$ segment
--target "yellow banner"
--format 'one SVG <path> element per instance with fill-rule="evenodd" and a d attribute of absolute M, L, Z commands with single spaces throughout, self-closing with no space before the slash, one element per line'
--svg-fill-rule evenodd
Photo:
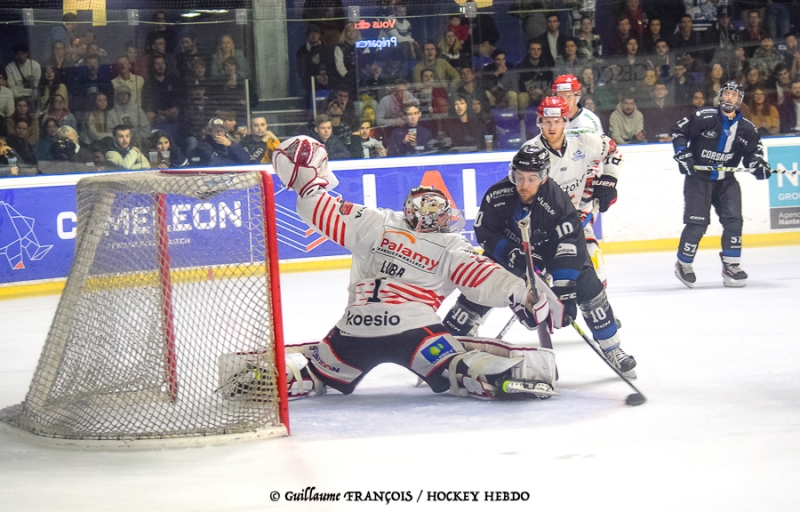
<path fill-rule="evenodd" d="M 72 13 L 76 15 L 78 11 L 92 11 L 92 26 L 105 26 L 107 23 L 106 4 L 106 0 L 64 0 L 64 4 L 63 8 L 64 14 Z"/>

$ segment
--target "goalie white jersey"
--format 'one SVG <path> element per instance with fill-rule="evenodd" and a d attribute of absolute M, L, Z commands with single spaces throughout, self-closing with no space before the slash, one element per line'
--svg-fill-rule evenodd
<path fill-rule="evenodd" d="M 604 135 L 604 132 L 601 122 L 597 115 L 585 108 L 579 108 L 579 109 L 575 116 L 568 121 L 567 129 L 578 129 L 583 128 L 592 130 Z"/>
<path fill-rule="evenodd" d="M 511 297 L 523 298 L 527 293 L 524 282 L 489 259 L 478 255 L 466 239 L 455 233 L 423 233 L 412 230 L 401 214 L 390 210 L 370 208 L 337 199 L 320 188 L 297 200 L 297 211 L 304 221 L 318 232 L 351 251 L 353 260 L 350 279 L 348 307 L 336 326 L 345 334 L 364 337 L 393 334 L 442 322 L 436 313 L 445 297 L 457 288 L 472 301 L 494 307 L 509 306 Z"/>
<path fill-rule="evenodd" d="M 586 215 L 592 210 L 592 180 L 601 175 L 606 175 L 618 178 L 621 170 L 622 156 L 613 140 L 605 135 L 588 129 L 566 129 L 563 146 L 557 149 L 551 148 L 540 134 L 523 144 L 523 148 L 531 145 L 549 150 L 551 167 L 549 176 L 553 179 L 569 194 L 574 206 Z"/>

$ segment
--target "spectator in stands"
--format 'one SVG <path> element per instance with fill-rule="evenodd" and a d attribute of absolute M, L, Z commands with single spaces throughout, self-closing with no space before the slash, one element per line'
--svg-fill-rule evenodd
<path fill-rule="evenodd" d="M 622 70 L 620 65 L 612 63 L 604 70 L 597 83 L 594 98 L 597 108 L 602 111 L 607 111 L 614 110 L 621 99 L 621 95 L 625 91 L 627 83 L 623 84 L 619 80 Z"/>
<path fill-rule="evenodd" d="M 58 94 L 66 100 L 68 96 L 67 86 L 61 82 L 54 68 L 50 64 L 45 64 L 43 71 L 43 77 L 39 84 L 38 92 L 39 116 L 51 107 L 54 95 Z"/>
<path fill-rule="evenodd" d="M 199 58 L 206 65 L 207 56 L 201 55 L 198 48 L 195 33 L 186 31 L 180 38 L 180 51 L 176 55 L 176 69 L 180 79 L 186 81 L 192 74 L 192 64 L 194 60 Z"/>
<path fill-rule="evenodd" d="M 394 48 L 388 52 L 388 54 L 385 67 L 380 75 L 382 78 L 385 84 L 396 84 L 402 80 L 407 80 L 409 75 L 407 61 L 403 54 L 403 52 L 396 48 Z"/>
<path fill-rule="evenodd" d="M 342 123 L 351 127 L 355 131 L 360 124 L 358 115 L 356 111 L 355 105 L 351 98 L 350 91 L 344 87 L 340 86 L 335 88 L 329 97 L 327 102 L 336 101 L 341 105 L 343 110 L 342 117 Z"/>
<path fill-rule="evenodd" d="M 6 139 L 7 143 L 17 155 L 19 163 L 34 166 L 38 164 L 37 158 L 33 147 L 27 139 L 27 135 L 29 127 L 27 120 L 21 118 L 16 124 L 14 132 L 10 133 Z"/>
<path fill-rule="evenodd" d="M 168 22 L 166 12 L 164 11 L 156 11 L 152 17 L 152 27 L 147 34 L 146 38 L 146 42 L 162 37 L 165 41 L 165 53 L 170 54 L 174 53 L 178 46 L 178 39 L 177 34 L 172 24 Z"/>
<path fill-rule="evenodd" d="M 627 56 L 614 60 L 621 66 L 621 72 L 619 77 L 619 81 L 622 87 L 634 91 L 637 83 L 644 79 L 646 71 L 653 68 L 646 59 L 639 55 L 639 45 L 636 37 L 630 36 L 627 42 Z"/>
<path fill-rule="evenodd" d="M 767 13 L 768 31 L 775 37 L 779 37 L 783 36 L 789 32 L 792 18 L 792 11 L 796 9 L 796 6 L 792 0 L 771 0 L 767 5 Z"/>
<path fill-rule="evenodd" d="M 743 85 L 745 91 L 744 104 L 749 104 L 752 100 L 753 94 L 756 88 L 766 88 L 765 78 L 761 73 L 759 69 L 755 67 L 751 67 L 745 71 L 745 81 Z"/>
<path fill-rule="evenodd" d="M 387 156 L 387 152 L 382 143 L 371 136 L 371 125 L 369 121 L 365 121 L 360 124 L 359 130 L 351 136 L 351 140 L 349 146 L 352 158 L 356 159 L 363 158 L 375 158 Z"/>
<path fill-rule="evenodd" d="M 101 48 L 99 44 L 96 40 L 95 34 L 94 30 L 90 29 L 86 29 L 83 34 L 82 41 L 86 48 L 86 55 L 97 55 L 101 63 L 107 55 L 106 49 Z"/>
<path fill-rule="evenodd" d="M 417 103 L 409 103 L 404 106 L 404 124 L 394 129 L 391 133 L 388 139 L 387 148 L 388 155 L 393 156 L 403 156 L 425 151 L 433 139 L 433 135 L 428 129 L 423 126 L 419 125 L 421 114 Z"/>
<path fill-rule="evenodd" d="M 239 73 L 239 64 L 236 58 L 230 57 L 223 63 L 227 73 L 224 78 L 220 79 L 221 85 L 217 99 L 217 104 L 219 108 L 235 112 L 237 117 L 245 117 L 248 101 L 244 79 Z"/>
<path fill-rule="evenodd" d="M 492 54 L 493 63 L 485 66 L 483 70 L 483 88 L 494 101 L 489 100 L 497 107 L 508 108 L 523 113 L 529 102 L 528 92 L 519 93 L 519 75 L 507 61 L 505 51 L 498 48 Z"/>
<path fill-rule="evenodd" d="M 577 39 L 580 56 L 588 61 L 599 58 L 603 56 L 603 46 L 602 41 L 599 35 L 593 32 L 594 25 L 591 16 L 583 15 L 580 21 L 580 32 Z"/>
<path fill-rule="evenodd" d="M 350 93 L 355 97 L 357 92 L 356 87 L 356 42 L 361 39 L 360 34 L 352 22 L 346 24 L 340 38 L 339 43 L 334 50 L 334 55 L 335 67 L 337 74 L 334 85 L 342 88 Z"/>
<path fill-rule="evenodd" d="M 420 102 L 420 109 L 423 115 L 429 118 L 433 114 L 447 114 L 449 107 L 447 88 L 439 86 L 442 84 L 436 82 L 434 78 L 434 71 L 430 69 L 424 69 L 421 76 L 423 82 L 415 89 L 414 94 Z"/>
<path fill-rule="evenodd" d="M 168 134 L 172 143 L 186 152 L 190 146 L 189 140 L 192 135 L 190 124 L 186 119 L 183 113 L 182 103 L 181 99 L 175 96 L 168 96 L 162 104 L 162 108 L 159 112 L 155 122 L 152 126 L 152 131 L 161 131 Z"/>
<path fill-rule="evenodd" d="M 687 74 L 687 69 L 682 59 L 679 59 L 675 64 L 673 68 L 673 76 L 672 85 L 674 97 L 676 105 L 686 105 L 691 102 L 694 91 L 697 87 L 692 77 Z"/>
<path fill-rule="evenodd" d="M 332 131 L 332 137 L 339 138 L 346 147 L 350 143 L 350 135 L 355 131 L 356 127 L 344 124 L 342 121 L 343 108 L 337 101 L 330 101 L 326 108 L 326 113 L 330 119 Z"/>
<path fill-rule="evenodd" d="M 149 78 L 148 60 L 146 56 L 139 55 L 136 45 L 131 41 L 127 41 L 125 44 L 126 51 L 125 55 L 126 55 L 131 65 L 131 71 L 132 73 L 142 77 L 146 80 Z"/>
<path fill-rule="evenodd" d="M 477 100 L 481 102 L 484 110 L 488 112 L 493 98 L 490 99 L 483 87 L 482 82 L 476 79 L 471 65 L 465 65 L 460 70 L 461 81 L 459 87 L 456 92 L 471 100 Z M 541 53 L 541 45 L 536 43 L 539 47 Z M 449 98 L 448 103 L 449 106 Z"/>
<path fill-rule="evenodd" d="M 77 15 L 74 13 L 65 13 L 62 18 L 62 24 L 53 26 L 50 30 L 49 44 L 53 47 L 56 42 L 61 41 L 62 43 L 67 42 L 79 37 L 77 21 Z"/>
<path fill-rule="evenodd" d="M 547 53 L 554 63 L 559 55 L 563 54 L 566 43 L 567 36 L 559 31 L 560 23 L 557 13 L 551 12 L 546 14 L 547 27 L 547 31 L 539 37 L 539 42 L 541 43 L 543 51 Z"/>
<path fill-rule="evenodd" d="M 275 134 L 271 131 L 269 129 L 266 118 L 262 116 L 256 116 L 251 119 L 251 127 L 252 135 L 259 138 L 266 145 L 266 153 L 264 161 L 266 163 L 271 162 L 272 153 L 277 149 L 281 142 Z"/>
<path fill-rule="evenodd" d="M 122 124 L 114 127 L 112 131 L 114 142 L 112 147 L 105 155 L 105 159 L 111 168 L 136 170 L 149 169 L 150 165 L 149 161 L 136 146 L 132 141 L 131 127 Z"/>
<path fill-rule="evenodd" d="M 59 94 L 53 94 L 53 100 L 44 115 L 44 119 L 55 119 L 58 123 L 59 126 L 71 126 L 73 130 L 78 130 L 78 122 L 67 107 L 67 100 Z"/>
<path fill-rule="evenodd" d="M 388 95 L 381 99 L 376 110 L 376 124 L 378 127 L 395 126 L 401 126 L 405 124 L 404 105 L 411 103 L 418 105 L 419 103 L 408 91 L 408 83 L 402 79 L 395 86 Z"/>
<path fill-rule="evenodd" d="M 718 94 L 720 89 L 728 80 L 724 73 L 722 65 L 718 63 L 714 63 L 706 73 L 702 86 L 705 96 L 710 103 L 709 106 L 718 106 Z"/>
<path fill-rule="evenodd" d="M 486 128 L 483 122 L 477 119 L 477 116 L 470 116 L 470 113 L 466 98 L 462 96 L 456 95 L 453 100 L 453 108 L 457 117 L 446 120 L 444 127 L 444 131 L 451 140 L 452 147 L 477 147 L 478 150 L 486 150 L 485 142 Z"/>
<path fill-rule="evenodd" d="M 654 17 L 649 20 L 647 27 L 641 37 L 641 45 L 643 54 L 647 55 L 655 53 L 656 48 L 656 43 L 660 40 L 665 39 L 666 35 L 662 35 L 662 28 L 661 19 Z"/>
<path fill-rule="evenodd" d="M 698 72 L 703 71 L 704 63 L 701 57 L 701 50 L 703 46 L 702 36 L 698 32 L 693 30 L 693 25 L 692 16 L 687 14 L 682 17 L 679 26 L 679 31 L 673 35 L 671 47 L 678 57 L 683 59 L 688 71 L 693 72 Z"/>
<path fill-rule="evenodd" d="M 593 112 L 594 113 L 596 113 L 596 105 L 593 97 L 591 96 L 586 95 L 583 99 L 583 108 L 584 108 Z"/>
<path fill-rule="evenodd" d="M 150 147 L 157 152 L 157 162 L 154 167 L 167 169 L 168 168 L 178 168 L 188 166 L 188 159 L 183 153 L 178 145 L 174 144 L 169 134 L 163 131 L 157 130 L 150 136 Z"/>
<path fill-rule="evenodd" d="M 654 53 L 649 56 L 649 60 L 652 66 L 656 69 L 659 79 L 663 81 L 670 81 L 672 78 L 672 68 L 675 62 L 675 57 L 670 51 L 669 43 L 665 39 L 661 39 L 655 43 Z"/>
<path fill-rule="evenodd" d="M 567 74 L 578 75 L 587 62 L 584 58 L 579 55 L 577 40 L 572 37 L 568 37 L 565 46 L 564 52 L 556 62 L 555 72 L 555 76 Z"/>
<path fill-rule="evenodd" d="M 770 135 L 778 135 L 780 132 L 780 121 L 778 109 L 773 105 L 772 100 L 763 88 L 757 88 L 754 92 L 752 100 L 749 106 L 749 112 L 745 117 L 753 123 L 761 136 Z"/>
<path fill-rule="evenodd" d="M 53 119 L 47 119 L 42 127 L 41 136 L 34 146 L 34 152 L 38 161 L 43 161 L 52 160 L 53 158 L 51 150 L 56 141 L 56 135 L 60 125 Z"/>
<path fill-rule="evenodd" d="M 226 34 L 219 38 L 219 43 L 215 52 L 211 56 L 211 76 L 215 78 L 225 76 L 225 59 L 234 56 L 239 63 L 239 73 L 243 79 L 250 79 L 250 66 L 247 61 L 242 50 L 237 50 L 233 43 L 233 38 Z M 334 65 L 326 69 L 332 73 L 335 67 Z"/>
<path fill-rule="evenodd" d="M 148 38 L 148 42 L 145 46 L 148 70 L 148 75 L 152 74 L 155 59 L 160 57 L 164 59 L 168 69 L 171 71 L 177 68 L 173 54 L 167 52 L 166 37 L 160 33 L 155 33 L 150 37 Z"/>
<path fill-rule="evenodd" d="M 468 24 L 463 24 L 461 16 L 457 15 L 451 15 L 449 18 L 449 22 L 446 31 L 454 33 L 459 41 L 463 42 L 467 41 L 470 37 L 470 30 Z M 453 65 L 457 70 L 460 66 Z"/>
<path fill-rule="evenodd" d="M 311 95 L 311 80 L 314 80 L 316 90 L 327 90 L 331 88 L 330 75 L 335 69 L 335 59 L 333 49 L 321 44 L 319 27 L 314 24 L 308 24 L 306 31 L 306 43 L 298 49 L 296 56 L 297 72 L 302 86 L 306 92 L 306 96 L 310 101 Z M 212 75 L 214 75 L 213 69 L 214 65 L 212 63 Z"/>
<path fill-rule="evenodd" d="M 579 79 L 581 86 L 581 96 L 584 97 L 588 95 L 593 97 L 595 93 L 596 82 L 595 78 L 594 69 L 589 66 L 582 69 L 580 73 L 577 77 Z"/>
<path fill-rule="evenodd" d="M 15 55 L 14 60 L 5 67 L 5 72 L 9 88 L 12 92 L 15 98 L 24 97 L 35 97 L 41 77 L 41 67 L 39 63 L 29 58 L 29 48 L 27 42 L 19 42 L 14 45 L 12 49 Z"/>
<path fill-rule="evenodd" d="M 128 129 L 128 137 L 135 146 L 142 147 L 142 143 L 146 141 L 150 134 L 151 130 L 151 125 L 148 118 L 142 109 L 135 106 L 130 106 L 130 99 L 131 93 L 129 87 L 122 85 L 117 88 L 114 107 L 109 111 L 108 121 L 109 125 L 115 127 L 125 125 Z M 115 140 L 117 139 L 116 133 L 114 136 Z"/>
<path fill-rule="evenodd" d="M 640 0 L 627 0 L 625 10 L 623 14 L 630 22 L 630 34 L 640 40 L 644 34 L 648 25 L 648 17 L 644 10 L 640 4 Z"/>
<path fill-rule="evenodd" d="M 760 69 L 762 76 L 768 77 L 772 76 L 777 66 L 784 63 L 783 57 L 779 55 L 774 46 L 774 42 L 771 36 L 765 35 L 760 42 L 760 46 L 756 48 L 750 60 L 750 64 Z"/>
<path fill-rule="evenodd" d="M 415 82 L 421 83 L 421 77 L 423 69 L 431 69 L 434 73 L 434 78 L 436 82 L 444 84 L 451 90 L 457 89 L 460 79 L 460 74 L 445 59 L 437 57 L 437 51 L 436 44 L 432 41 L 426 41 L 423 46 L 423 60 L 415 66 L 413 72 Z"/>
<path fill-rule="evenodd" d="M 167 68 L 167 63 L 164 57 L 160 55 L 153 56 L 151 71 L 151 76 L 145 82 L 142 91 L 142 109 L 145 113 L 149 124 L 155 120 L 158 111 L 162 108 L 162 104 L 168 96 L 182 93 L 182 85 L 178 77 L 169 72 Z"/>
<path fill-rule="evenodd" d="M 630 144 L 647 142 L 645 138 L 644 129 L 644 119 L 643 115 L 637 108 L 635 99 L 632 94 L 624 94 L 623 99 L 618 105 L 616 110 L 611 115 L 609 121 L 609 134 L 614 141 L 619 144 Z"/>
<path fill-rule="evenodd" d="M 84 60 L 85 66 L 78 71 L 79 75 L 74 85 L 69 87 L 70 96 L 70 104 L 78 119 L 82 122 L 85 115 L 95 108 L 95 98 L 98 93 L 102 92 L 109 98 L 114 97 L 114 88 L 109 77 L 103 71 L 101 74 L 98 58 L 92 55 L 87 55 Z"/>
<path fill-rule="evenodd" d="M 785 38 L 785 49 L 782 53 L 786 68 L 790 70 L 790 75 L 795 76 L 800 69 L 800 49 L 798 49 L 798 40 L 796 35 L 792 34 L 788 34 Z"/>
<path fill-rule="evenodd" d="M 438 44 L 438 51 L 442 58 L 448 62 L 454 69 L 459 70 L 466 65 L 471 66 L 471 59 L 469 54 L 464 47 L 463 43 L 452 29 L 451 24 Z M 464 27 L 462 24 L 458 27 Z"/>
<path fill-rule="evenodd" d="M 658 78 L 655 69 L 649 68 L 645 71 L 643 79 L 636 82 L 633 92 L 637 105 L 641 105 L 644 107 L 649 106 L 653 99 L 655 86 L 658 82 Z"/>
<path fill-rule="evenodd" d="M 95 98 L 96 105 L 94 110 L 87 115 L 84 120 L 84 127 L 80 139 L 83 145 L 92 149 L 97 147 L 104 152 L 108 151 L 113 143 L 113 136 L 112 131 L 113 127 L 110 123 L 108 105 L 108 99 L 104 93 L 98 93 Z"/>
<path fill-rule="evenodd" d="M 784 64 L 779 64 L 775 69 L 773 77 L 773 84 L 770 88 L 774 90 L 774 96 L 775 102 L 778 107 L 784 103 L 791 101 L 791 84 L 792 76 L 787 68 Z"/>
<path fill-rule="evenodd" d="M 29 111 L 29 103 L 27 97 L 20 97 L 15 99 L 15 109 L 13 114 L 6 119 L 6 133 L 15 133 L 15 128 L 18 121 L 23 120 L 27 121 L 29 127 L 27 138 L 30 143 L 34 144 L 38 141 L 39 135 L 39 123 Z"/>
<path fill-rule="evenodd" d="M 212 167 L 250 164 L 249 154 L 238 144 L 229 139 L 223 119 L 213 118 L 208 123 L 203 138 L 190 154 L 189 165 L 193 167 Z"/>
<path fill-rule="evenodd" d="M 10 174 L 15 176 L 19 174 L 19 170 L 17 158 L 11 147 L 7 145 L 5 136 L 0 136 L 0 166 L 5 172 L 5 168 L 9 168 Z"/>
<path fill-rule="evenodd" d="M 382 29 L 379 34 L 379 39 L 395 37 L 397 41 L 397 50 L 401 52 L 404 60 L 419 60 L 421 51 L 418 44 L 414 39 L 411 29 L 411 22 L 406 18 L 407 12 L 407 6 L 398 2 L 392 2 L 390 6 L 391 13 L 386 20 L 390 22 L 394 22 L 392 27 L 387 29 Z"/>
<path fill-rule="evenodd" d="M 623 16 L 617 20 L 616 28 L 612 33 L 608 48 L 608 56 L 622 56 L 628 54 L 627 47 L 628 41 L 632 36 L 630 31 L 631 27 L 630 21 L 627 17 Z"/>
<path fill-rule="evenodd" d="M 744 44 L 746 54 L 748 58 L 752 57 L 755 51 L 760 45 L 761 41 L 767 34 L 763 26 L 761 16 L 758 10 L 754 9 L 748 12 L 747 17 L 747 24 L 741 34 L 741 38 Z"/>
<path fill-rule="evenodd" d="M 720 62 L 730 77 L 735 70 L 737 58 L 735 52 L 736 48 L 740 45 L 740 36 L 730 19 L 728 6 L 721 6 L 717 8 L 717 23 L 712 26 L 706 31 L 705 36 L 706 44 L 710 47 L 705 57 L 705 62 Z"/>
<path fill-rule="evenodd" d="M 206 94 L 206 83 L 202 80 L 198 80 L 190 84 L 189 88 L 189 97 L 187 101 L 185 114 L 183 118 L 194 141 L 187 142 L 186 150 L 190 153 L 192 148 L 203 135 L 203 131 L 206 125 L 206 120 L 213 111 L 213 107 L 210 103 Z"/>
<path fill-rule="evenodd" d="M 5 71 L 0 68 L 0 116 L 7 118 L 13 114 L 15 109 L 15 102 L 13 94 L 8 87 L 8 83 L 6 79 Z"/>
<path fill-rule="evenodd" d="M 321 114 L 315 119 L 313 132 L 309 135 L 325 146 L 327 151 L 329 160 L 341 160 L 351 158 L 350 152 L 342 139 L 333 135 L 333 127 L 331 118 L 325 114 Z"/>
<path fill-rule="evenodd" d="M 118 76 L 111 81 L 115 92 L 120 85 L 126 85 L 131 91 L 130 105 L 142 106 L 142 94 L 145 81 L 143 77 L 134 74 L 131 69 L 132 65 L 127 56 L 122 56 L 117 59 L 117 68 Z"/>
<path fill-rule="evenodd" d="M 236 133 L 237 125 L 236 116 L 235 112 L 226 110 L 218 110 L 214 112 L 214 117 L 223 120 L 223 125 L 226 131 L 226 135 L 232 142 L 237 142 L 236 137 Z"/>
<path fill-rule="evenodd" d="M 486 135 L 492 135 L 492 140 L 496 140 L 497 136 L 497 129 L 495 119 L 491 112 L 484 108 L 483 104 L 478 100 L 473 98 L 471 102 L 471 112 L 469 113 L 469 117 L 476 120 L 484 125 Z"/>
<path fill-rule="evenodd" d="M 780 127 L 781 134 L 796 134 L 800 133 L 800 77 L 794 77 L 791 84 L 792 101 L 786 102 L 779 107 Z"/>
<path fill-rule="evenodd" d="M 642 109 L 642 113 L 644 120 L 644 131 L 647 137 L 650 142 L 671 142 L 672 138 L 671 134 L 677 118 L 680 119 L 680 109 L 673 107 L 667 86 L 662 82 L 657 82 L 654 88 L 652 100 L 647 108 Z"/>

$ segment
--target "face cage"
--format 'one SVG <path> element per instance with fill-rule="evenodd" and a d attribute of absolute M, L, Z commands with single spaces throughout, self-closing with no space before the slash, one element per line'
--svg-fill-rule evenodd
<path fill-rule="evenodd" d="M 742 92 L 738 89 L 730 87 L 724 87 L 724 86 L 720 88 L 718 95 L 718 101 L 720 106 L 724 112 L 729 113 L 736 112 L 734 111 L 738 110 L 743 100 L 743 96 Z M 724 91 L 731 91 L 736 92 L 738 98 L 735 104 L 728 102 L 723 102 L 722 97 Z"/>
<path fill-rule="evenodd" d="M 426 233 L 431 232 L 450 232 L 451 212 L 447 199 L 437 194 L 429 193 L 422 193 L 424 194 L 415 195 L 408 198 L 404 207 L 404 215 L 407 222 L 414 231 Z"/>

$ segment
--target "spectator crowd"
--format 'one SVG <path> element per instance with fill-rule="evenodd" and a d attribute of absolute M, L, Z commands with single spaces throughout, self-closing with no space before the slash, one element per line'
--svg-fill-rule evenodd
<path fill-rule="evenodd" d="M 331 159 L 370 158 L 443 152 L 514 149 L 538 132 L 535 110 L 544 97 L 552 94 L 556 77 L 572 74 L 580 84 L 580 107 L 595 112 L 605 132 L 618 143 L 670 142 L 674 122 L 702 107 L 717 107 L 719 88 L 730 79 L 744 85 L 745 97 L 741 110 L 763 136 L 800 133 L 800 50 L 793 23 L 800 7 L 791 1 L 774 0 L 767 4 L 715 0 L 623 1 L 597 8 L 613 11 L 613 28 L 602 36 L 594 25 L 598 13 L 581 11 L 579 2 L 572 11 L 545 12 L 543 0 L 517 0 L 507 5 L 528 42 L 510 52 L 498 47 L 500 32 L 491 15 L 480 11 L 475 18 L 457 14 L 443 19 L 437 33 L 415 27 L 423 1 L 405 0 L 382 1 L 379 40 L 392 44 L 366 44 L 357 23 L 347 21 L 340 0 L 306 1 L 304 41 L 294 52 L 294 63 L 304 103 L 317 113 L 305 126 L 282 135 L 307 134 L 325 144 Z M 220 36 L 212 53 L 201 52 L 194 32 L 177 32 L 158 11 L 141 50 L 131 41 L 121 55 L 109 55 L 93 30 L 77 23 L 69 13 L 51 31 L 50 56 L 41 62 L 32 59 L 26 43 L 15 45 L 13 61 L 0 68 L 0 174 L 246 164 L 267 161 L 280 141 L 260 115 L 247 126 L 247 108 L 256 104 L 246 93 L 245 80 L 252 78 L 251 64 L 227 33 Z"/>

